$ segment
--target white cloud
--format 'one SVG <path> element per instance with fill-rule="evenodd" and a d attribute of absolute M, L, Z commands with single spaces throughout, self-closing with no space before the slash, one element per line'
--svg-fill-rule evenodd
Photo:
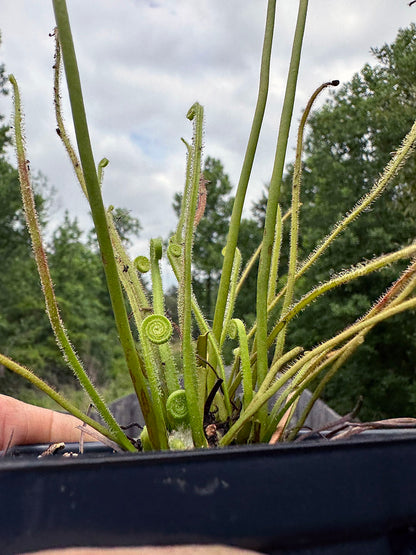
<path fill-rule="evenodd" d="M 182 187 L 186 154 L 179 137 L 191 137 L 191 126 L 184 116 L 195 99 L 202 103 L 206 110 L 205 154 L 220 157 L 233 183 L 237 182 L 251 123 L 258 86 L 258 73 L 266 4 L 266 0 L 201 0 L 194 2 L 183 0 L 146 1 L 142 0 L 70 0 L 69 7 L 96 159 L 106 156 L 111 160 L 106 172 L 104 191 L 106 203 L 126 207 L 139 218 L 144 228 L 136 248 L 143 248 L 144 240 L 156 235 L 164 235 L 175 226 L 175 217 L 171 208 L 172 195 Z M 48 36 L 54 25 L 52 3 L 23 0 L 0 0 L 2 19 L 0 24 L 3 38 L 1 59 L 20 82 L 26 116 L 26 129 L 31 167 L 42 170 L 58 191 L 60 212 L 67 206 L 87 226 L 87 206 L 77 188 L 72 172 L 55 132 L 52 98 L 53 39 Z M 312 91 L 323 81 L 336 78 L 345 81 L 366 62 L 371 61 L 370 47 L 393 41 L 399 28 L 408 26 L 416 14 L 416 8 L 409 8 L 407 0 L 350 0 L 346 2 L 331 0 L 312 0 L 310 4 L 295 113 L 295 122 Z M 278 1 L 276 39 L 273 55 L 271 85 L 265 123 L 252 176 L 248 199 L 256 199 L 270 176 L 297 5 L 293 0 Z M 0 100 L 0 113 L 11 114 L 11 101 L 10 97 Z M 66 101 L 66 121 L 70 120 Z"/>

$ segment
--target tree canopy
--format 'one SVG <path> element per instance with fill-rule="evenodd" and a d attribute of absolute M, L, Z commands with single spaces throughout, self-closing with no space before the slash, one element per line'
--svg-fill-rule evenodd
<path fill-rule="evenodd" d="M 75 389 L 79 386 L 65 362 L 55 342 L 47 316 L 38 275 L 23 211 L 17 170 L 7 160 L 5 149 L 10 142 L 7 126 L 1 124 L 4 117 L 0 116 L 0 255 L 3 261 L 0 276 L 0 351 L 31 368 L 52 386 L 67 385 Z M 46 244 L 49 265 L 61 314 L 75 348 L 94 382 L 108 387 L 110 383 L 117 380 L 125 386 L 124 376 L 119 380 L 120 371 L 128 375 L 113 323 L 113 318 L 100 256 L 97 249 L 94 232 L 84 233 L 80 228 L 76 219 L 71 219 L 67 213 L 62 223 L 52 232 L 46 228 L 52 193 L 45 178 L 40 175 L 33 178 L 36 204 L 41 225 L 45 236 L 52 236 Z M 0 392 L 35 401 L 36 394 L 28 383 L 4 368 L 0 368 Z M 128 244 L 131 237 L 140 232 L 140 222 L 125 209 L 115 207 L 113 214 L 123 242 Z M 4 72 L 4 66 L 0 66 L 0 94 L 6 94 Z"/>
<path fill-rule="evenodd" d="M 416 27 L 412 24 L 408 29 L 400 30 L 394 44 L 372 49 L 377 64 L 367 64 L 326 103 L 323 108 L 313 114 L 305 146 L 301 201 L 301 225 L 300 248 L 305 258 L 341 218 L 372 185 L 412 125 L 416 112 L 416 86 L 413 78 L 416 65 Z M 376 328 L 366 339 L 365 343 L 328 386 L 325 397 L 335 409 L 345 413 L 353 407 L 359 395 L 364 395 L 364 405 L 360 415 L 363 419 L 414 414 L 416 400 L 415 367 L 416 344 L 413 319 L 403 315 Z M 414 195 L 416 190 L 415 161 L 413 157 L 381 198 L 347 230 L 301 280 L 299 294 L 354 263 L 388 252 L 405 245 L 416 236 L 415 204 Z M 307 348 L 341 329 L 346 318 L 351 323 L 374 303 L 397 273 L 397 268 L 389 268 L 333 292 L 313 305 L 293 323 L 288 339 Z M 291 182 L 291 170 L 284 183 L 282 201 L 287 206 Z"/>
<path fill-rule="evenodd" d="M 307 257 L 335 225 L 371 187 L 412 125 L 416 112 L 416 86 L 414 80 L 416 61 L 416 25 L 399 32 L 393 44 L 371 49 L 376 63 L 367 64 L 317 111 L 310 117 L 304 152 L 300 223 L 300 259 Z M 414 414 L 416 402 L 416 375 L 413 362 L 416 355 L 416 342 L 413 320 L 406 314 L 379 326 L 366 337 L 365 343 L 339 372 L 325 390 L 325 398 L 340 414 L 350 411 L 362 394 L 365 400 L 359 417 L 369 419 Z M 416 236 L 415 204 L 416 166 L 414 156 L 380 199 L 342 234 L 320 260 L 299 280 L 296 293 L 298 298 L 315 286 L 354 264 L 394 250 L 405 245 Z M 335 290 L 318 300 L 293 321 L 288 329 L 289 345 L 301 345 L 307 349 L 336 333 L 368 310 L 398 274 L 397 264 Z M 228 220 L 228 212 L 219 218 L 201 220 L 195 240 L 195 278 L 198 288 L 216 290 L 219 271 L 210 272 L 210 268 L 219 268 L 220 260 L 214 262 L 208 253 L 219 252 L 225 238 L 221 233 Z M 242 221 L 239 242 L 245 264 L 261 240 L 266 197 L 265 192 L 253 207 L 253 217 Z M 255 308 L 256 268 L 253 268 L 236 303 L 235 313 L 250 325 Z M 282 186 L 281 201 L 283 214 L 290 206 L 290 194 L 293 169 L 289 164 Z M 287 269 L 289 231 L 285 227 L 279 279 L 284 282 Z M 217 180 L 218 194 L 214 196 L 215 186 L 208 190 L 211 213 L 216 210 L 217 195 L 222 193 Z M 215 166 L 223 171 L 221 162 L 215 160 Z"/>
<path fill-rule="evenodd" d="M 393 44 L 372 49 L 376 63 L 366 65 L 310 118 L 303 159 L 300 224 L 300 257 L 305 258 L 360 197 L 368 191 L 413 123 L 416 112 L 416 25 L 399 32 Z M 71 376 L 52 338 L 22 211 L 17 172 L 6 159 L 4 149 L 10 141 L 0 115 L 0 252 L 3 262 L 0 278 L 0 350 L 32 367 L 53 385 L 70 382 Z M 48 250 L 50 266 L 62 315 L 78 353 L 95 381 L 109 382 L 124 364 L 116 335 L 99 255 L 90 238 L 86 239 L 76 220 L 67 215 L 52 235 Z M 350 411 L 361 394 L 365 397 L 360 417 L 364 419 L 413 415 L 416 407 L 416 382 L 415 377 L 416 341 L 413 318 L 403 314 L 379 326 L 366 337 L 366 341 L 329 384 L 324 394 L 328 403 L 341 413 Z M 342 234 L 320 260 L 298 281 L 297 298 L 316 285 L 360 260 L 367 260 L 405 245 L 416 236 L 416 164 L 414 156 L 380 199 Z M 194 245 L 194 290 L 207 317 L 211 319 L 223 260 L 221 252 L 226 240 L 233 201 L 231 183 L 220 160 L 207 157 L 203 170 L 207 191 L 205 212 L 196 229 Z M 306 349 L 331 336 L 371 307 L 397 274 L 395 266 L 332 291 L 291 322 L 287 337 L 289 345 L 301 345 Z M 265 196 L 253 206 L 253 216 L 242 221 L 239 240 L 244 265 L 261 241 Z M 234 312 L 250 325 L 255 315 L 256 272 L 254 267 L 236 303 Z M 140 231 L 140 223 L 125 210 L 116 208 L 113 214 L 123 242 Z M 27 387 L 23 381 L 0 369 L 0 391 L 12 394 Z M 42 224 L 47 225 L 47 206 L 44 180 L 36 181 L 36 200 Z M 289 207 L 292 169 L 289 165 L 282 186 L 281 202 L 283 214 Z M 282 250 L 279 280 L 284 281 L 287 264 L 287 250 Z M 0 65 L 0 93 L 5 94 L 4 68 Z M 179 212 L 181 196 L 176 194 L 173 203 L 174 211 Z"/>

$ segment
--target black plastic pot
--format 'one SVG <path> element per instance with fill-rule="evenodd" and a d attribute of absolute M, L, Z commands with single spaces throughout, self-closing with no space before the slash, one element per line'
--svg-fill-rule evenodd
<path fill-rule="evenodd" d="M 92 455 L 69 459 L 55 456 L 40 460 L 21 449 L 20 456 L 0 458 L 0 554 L 5 555 L 56 547 L 81 546 L 129 546 L 204 543 L 223 543 L 273 554 L 407 554 L 416 553 L 416 432 L 374 432 L 346 442 L 309 441 L 291 445 L 244 447 L 188 452 L 112 455 L 96 449 Z"/>

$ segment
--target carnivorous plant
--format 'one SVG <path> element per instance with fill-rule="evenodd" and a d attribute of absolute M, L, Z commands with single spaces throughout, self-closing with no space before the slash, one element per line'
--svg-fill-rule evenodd
<path fill-rule="evenodd" d="M 90 206 L 102 258 L 117 330 L 133 384 L 146 424 L 137 443 L 128 438 L 94 387 L 72 345 L 60 316 L 37 218 L 22 128 L 23 114 L 18 84 L 14 76 L 9 76 L 14 92 L 14 131 L 23 204 L 52 330 L 63 355 L 106 424 L 98 424 L 24 366 L 0 353 L 0 363 L 33 383 L 68 411 L 126 450 L 146 450 L 199 448 L 237 443 L 268 442 L 278 432 L 278 439 L 295 436 L 323 387 L 377 324 L 399 313 L 416 308 L 416 243 L 343 270 L 299 299 L 297 288 L 299 280 L 347 227 L 380 197 L 412 152 L 416 138 L 416 123 L 411 129 L 376 182 L 304 260 L 299 260 L 298 247 L 300 219 L 303 143 L 306 124 L 316 98 L 326 89 L 338 85 L 337 81 L 327 81 L 316 89 L 304 110 L 298 130 L 290 212 L 283 217 L 278 203 L 295 96 L 308 1 L 300 0 L 268 199 L 262 242 L 245 268 L 241 269 L 241 257 L 237 245 L 241 217 L 267 101 L 271 54 L 275 22 L 276 0 L 268 0 L 257 101 L 231 217 L 213 322 L 208 322 L 192 290 L 192 257 L 194 233 L 204 213 L 205 180 L 201 172 L 204 118 L 204 109 L 197 101 L 186 114 L 192 128 L 192 141 L 183 140 L 186 157 L 185 182 L 180 218 L 166 249 L 161 239 L 156 237 L 150 241 L 149 254 L 131 260 L 118 235 L 110 207 L 104 205 L 101 188 L 105 158 L 97 165 L 93 155 L 75 52 L 65 0 L 53 0 L 56 28 L 54 100 L 58 133 L 73 165 L 76 175 Z M 306 352 L 301 345 L 288 350 L 285 341 L 287 330 L 296 316 L 318 297 L 337 287 L 376 271 L 400 259 L 410 259 L 408 267 L 376 302 L 371 310 L 353 324 Z M 179 365 L 172 350 L 173 324 L 166 315 L 160 265 L 164 255 L 168 259 L 178 283 L 178 304 L 181 356 Z M 247 276 L 258 259 L 255 324 L 249 329 L 233 312 L 235 301 Z M 77 148 L 72 145 L 62 120 L 60 74 L 62 64 L 65 72 L 75 131 Z M 295 427 L 287 431 L 287 424 L 302 392 L 314 382 L 316 388 L 311 402 Z M 279 258 L 283 228 L 290 225 L 289 265 L 282 269 Z M 230 370 L 225 367 L 223 351 L 227 336 L 235 340 L 234 359 Z M 152 289 L 151 299 L 142 283 L 141 274 L 150 270 Z"/>

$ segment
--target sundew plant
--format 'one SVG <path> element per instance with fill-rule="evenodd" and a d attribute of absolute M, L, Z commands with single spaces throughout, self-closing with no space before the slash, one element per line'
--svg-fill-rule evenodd
<path fill-rule="evenodd" d="M 292 51 L 269 191 L 262 242 L 244 269 L 237 243 L 244 202 L 267 101 L 276 1 L 268 0 L 257 101 L 231 217 L 213 322 L 207 321 L 192 290 L 192 255 L 195 230 L 204 214 L 206 183 L 201 172 L 204 118 L 203 106 L 196 102 L 186 115 L 192 129 L 192 140 L 183 140 L 186 157 L 184 194 L 177 227 L 166 246 L 160 238 L 152 238 L 148 255 L 130 259 L 116 231 L 111 207 L 105 208 L 100 190 L 106 159 L 96 164 L 91 147 L 78 69 L 65 0 L 53 0 L 56 28 L 54 100 L 58 133 L 69 156 L 82 189 L 90 205 L 102 258 L 118 334 L 131 378 L 146 423 L 138 441 L 130 439 L 116 421 L 89 378 L 67 334 L 59 312 L 38 222 L 22 130 L 22 111 L 19 87 L 13 75 L 9 76 L 14 92 L 14 131 L 23 204 L 51 327 L 64 357 L 103 419 L 101 426 L 24 366 L 0 353 L 0 363 L 29 380 L 64 408 L 127 451 L 198 448 L 293 439 L 325 385 L 377 324 L 399 313 L 416 308 L 416 245 L 412 243 L 403 248 L 346 269 L 302 296 L 298 294 L 298 281 L 357 217 L 377 201 L 411 153 L 416 139 L 416 124 L 409 132 L 375 183 L 304 260 L 299 260 L 298 249 L 301 204 L 302 152 L 305 127 L 316 98 L 326 89 L 337 85 L 338 81 L 327 81 L 316 89 L 305 108 L 299 125 L 293 175 L 291 207 L 287 214 L 281 214 L 279 195 L 290 128 L 308 4 L 308 0 L 300 0 Z M 301 345 L 288 350 L 285 339 L 288 327 L 296 325 L 295 317 L 316 299 L 327 292 L 402 259 L 409 259 L 408 266 L 376 301 L 372 308 L 354 323 L 306 352 Z M 245 280 L 257 261 L 256 321 L 250 328 L 233 314 L 235 301 Z M 171 322 L 165 311 L 160 265 L 163 256 L 168 259 L 178 282 L 178 322 Z M 61 116 L 60 77 L 62 64 L 65 72 L 78 148 L 72 146 Z M 314 387 L 311 401 L 297 423 L 289 429 L 288 424 L 302 392 L 310 386 Z M 279 263 L 284 225 L 290 227 L 288 268 Z M 224 367 L 224 344 L 229 337 L 234 341 L 232 368 Z M 173 324 L 179 329 L 181 353 L 179 364 L 172 345 Z M 141 281 L 143 272 L 150 272 L 152 292 L 148 294 Z"/>

